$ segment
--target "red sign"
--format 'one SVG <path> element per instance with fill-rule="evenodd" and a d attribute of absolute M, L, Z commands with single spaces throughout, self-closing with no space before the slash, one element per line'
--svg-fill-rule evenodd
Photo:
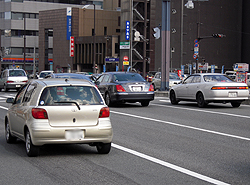
<path fill-rule="evenodd" d="M 74 57 L 74 38 L 72 35 L 70 38 L 70 57 Z"/>
<path fill-rule="evenodd" d="M 124 56 L 123 59 L 123 61 L 128 61 L 129 60 L 128 56 Z"/>

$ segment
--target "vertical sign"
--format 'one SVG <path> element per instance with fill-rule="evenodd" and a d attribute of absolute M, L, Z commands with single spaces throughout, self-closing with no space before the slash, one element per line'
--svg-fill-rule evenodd
<path fill-rule="evenodd" d="M 74 38 L 72 35 L 70 38 L 70 57 L 74 57 Z"/>
<path fill-rule="evenodd" d="M 71 35 L 71 31 L 72 17 L 71 19 L 72 12 L 71 7 L 67 7 L 67 40 L 70 40 Z"/>
<path fill-rule="evenodd" d="M 181 78 L 185 76 L 184 75 L 185 65 L 181 65 Z"/>
<path fill-rule="evenodd" d="M 191 76 L 192 72 L 192 64 L 189 64 L 189 73 Z"/>
<path fill-rule="evenodd" d="M 224 74 L 224 65 L 222 65 L 222 68 L 221 73 Z"/>
<path fill-rule="evenodd" d="M 211 65 L 211 73 L 215 73 L 215 65 Z"/>
<path fill-rule="evenodd" d="M 125 38 L 126 40 L 130 40 L 130 21 L 126 21 L 126 27 Z"/>

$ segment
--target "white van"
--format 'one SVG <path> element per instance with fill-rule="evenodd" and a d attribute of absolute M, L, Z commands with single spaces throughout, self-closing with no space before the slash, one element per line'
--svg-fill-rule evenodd
<path fill-rule="evenodd" d="M 10 89 L 14 89 L 18 90 L 20 87 L 28 82 L 28 78 L 26 72 L 22 69 L 7 69 L 2 72 L 0 82 L 0 92 L 2 88 L 3 89 L 7 92 Z"/>

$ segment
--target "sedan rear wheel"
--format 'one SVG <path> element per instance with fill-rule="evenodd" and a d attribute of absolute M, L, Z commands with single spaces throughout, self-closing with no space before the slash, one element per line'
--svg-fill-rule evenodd
<path fill-rule="evenodd" d="M 198 106 L 201 108 L 207 107 L 206 106 L 207 104 L 205 100 L 204 101 L 204 97 L 202 93 L 200 93 L 202 92 L 198 93 L 197 98 L 196 98 Z"/>
<path fill-rule="evenodd" d="M 170 92 L 170 100 L 171 104 L 176 105 L 178 104 L 178 102 L 176 98 L 175 92 L 172 90 Z"/>
<path fill-rule="evenodd" d="M 141 104 L 144 108 L 145 107 L 149 105 L 149 101 L 147 100 L 143 101 L 142 100 Z"/>
<path fill-rule="evenodd" d="M 231 102 L 231 105 L 236 108 L 240 106 L 241 104 L 241 102 Z"/>
<path fill-rule="evenodd" d="M 105 95 L 105 102 L 107 106 L 110 106 L 111 105 L 111 101 L 109 93 L 107 92 Z"/>
<path fill-rule="evenodd" d="M 110 152 L 111 148 L 111 143 L 98 143 L 96 146 L 97 150 L 99 154 L 108 154 Z"/>
<path fill-rule="evenodd" d="M 5 134 L 6 142 L 9 143 L 14 143 L 15 142 L 17 138 L 13 136 L 12 135 L 10 131 L 10 127 L 7 119 L 5 126 Z"/>
<path fill-rule="evenodd" d="M 25 142 L 26 152 L 29 157 L 33 157 L 37 156 L 39 152 L 39 148 L 38 147 L 33 145 L 30 134 L 29 130 L 26 131 L 26 135 Z"/>

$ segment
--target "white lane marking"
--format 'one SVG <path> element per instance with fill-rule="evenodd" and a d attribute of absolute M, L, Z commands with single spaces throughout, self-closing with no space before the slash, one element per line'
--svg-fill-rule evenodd
<path fill-rule="evenodd" d="M 219 112 L 210 111 L 206 110 L 196 109 L 186 108 L 173 106 L 163 105 L 151 103 L 149 104 L 152 105 L 158 106 L 171 108 L 176 109 L 180 109 L 193 111 L 204 112 L 213 114 L 217 114 L 236 117 L 246 118 L 250 119 L 250 116 L 240 115 L 227 113 Z"/>
<path fill-rule="evenodd" d="M 180 124 L 167 121 L 160 120 L 152 118 L 144 117 L 136 115 L 130 114 L 119 112 L 113 111 L 109 111 L 112 113 L 118 114 L 131 117 L 147 120 L 163 123 L 175 126 L 191 129 L 200 131 L 210 133 L 224 136 L 229 137 L 230 137 L 243 140 L 250 141 L 250 138 L 248 138 L 240 136 L 228 134 L 224 133 L 211 130 L 204 129 L 191 126 L 184 125 Z"/>
<path fill-rule="evenodd" d="M 158 159 L 144 154 L 127 148 L 117 145 L 113 143 L 112 142 L 112 147 L 116 148 L 121 150 L 132 154 L 150 161 L 161 165 L 172 169 L 188 175 L 202 180 L 208 182 L 215 184 L 228 185 L 228 184 L 223 182 L 197 173 L 186 169 L 175 165 Z M 0 107 L 1 108 L 7 110 L 8 110 L 8 108 L 1 106 Z M 115 111 L 111 111 L 111 112 L 116 113 Z"/>
<path fill-rule="evenodd" d="M 185 174 L 202 180 L 213 184 L 222 185 L 228 185 L 228 183 L 223 182 L 209 177 L 192 171 L 178 166 L 164 161 L 158 159 L 142 153 L 138 152 L 134 150 L 129 149 L 119 145 L 112 143 L 112 147 L 113 147 L 126 152 L 142 158 L 150 161 L 161 165 L 174 170 Z"/>
<path fill-rule="evenodd" d="M 1 108 L 7 110 L 8 110 L 8 108 L 1 106 L 0 107 Z"/>

